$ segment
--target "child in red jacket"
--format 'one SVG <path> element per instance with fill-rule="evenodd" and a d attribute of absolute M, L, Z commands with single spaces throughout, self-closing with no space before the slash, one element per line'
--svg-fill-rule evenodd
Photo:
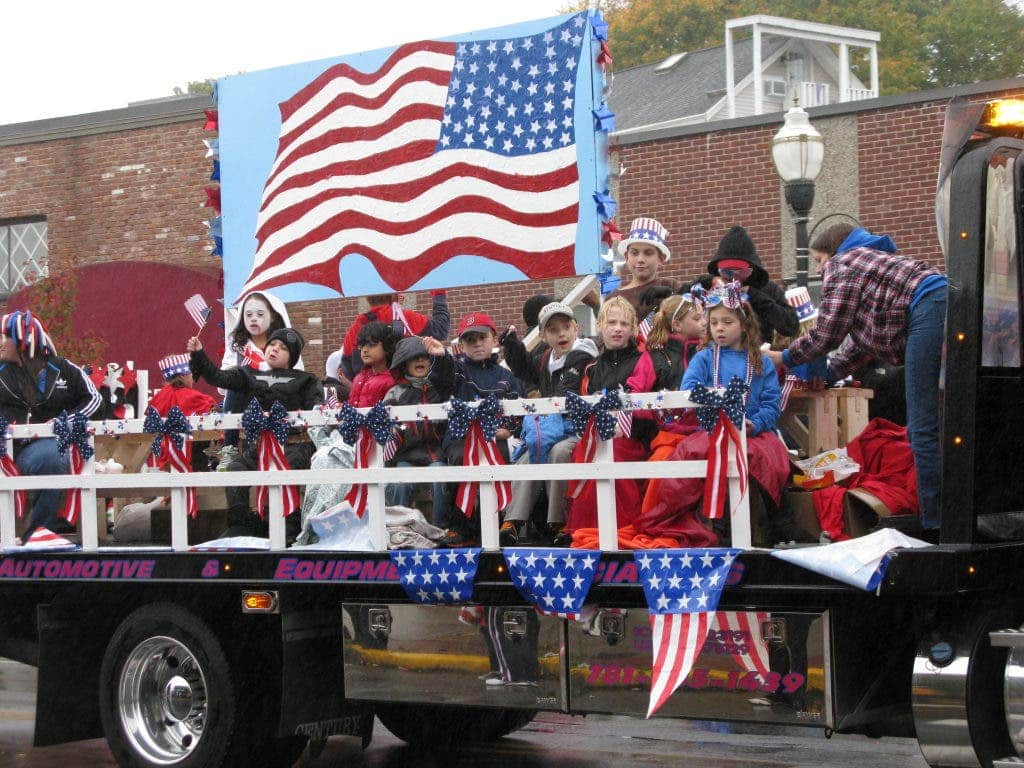
<path fill-rule="evenodd" d="M 391 326 L 380 322 L 371 322 L 362 326 L 358 331 L 357 341 L 362 367 L 353 379 L 348 401 L 354 408 L 371 407 L 382 401 L 387 393 L 395 384 L 395 379 L 390 368 L 391 361 L 396 344 L 400 337 Z"/>

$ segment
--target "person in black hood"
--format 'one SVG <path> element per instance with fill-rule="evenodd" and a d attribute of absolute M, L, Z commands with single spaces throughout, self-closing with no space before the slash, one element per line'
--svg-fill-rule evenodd
<path fill-rule="evenodd" d="M 762 339 L 770 342 L 776 331 L 782 336 L 793 337 L 799 332 L 799 319 L 795 309 L 787 304 L 783 288 L 770 279 L 760 260 L 752 240 L 744 227 L 735 225 L 720 239 L 715 256 L 708 264 L 708 273 L 719 276 L 727 281 L 738 280 L 749 297 L 749 302 L 758 318 Z"/>

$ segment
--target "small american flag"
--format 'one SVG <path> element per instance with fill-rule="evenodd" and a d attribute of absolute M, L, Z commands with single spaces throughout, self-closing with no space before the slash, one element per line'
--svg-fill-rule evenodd
<path fill-rule="evenodd" d="M 277 154 L 266 180 L 255 234 L 259 247 L 242 293 L 300 281 L 318 283 L 340 291 L 339 264 L 344 255 L 361 254 L 398 290 L 406 288 L 443 263 L 462 254 L 483 257 L 513 265 L 532 279 L 573 274 L 580 191 L 577 163 L 577 131 L 593 131 L 591 119 L 576 122 L 576 98 L 590 98 L 591 83 L 577 75 L 583 55 L 589 55 L 590 28 L 582 12 L 546 30 L 507 39 L 477 39 L 460 42 L 425 41 L 400 46 L 376 72 L 362 72 L 344 63 L 333 65 L 280 105 L 281 124 Z"/>
<path fill-rule="evenodd" d="M 474 582 L 481 552 L 481 548 L 460 548 L 455 549 L 405 550 L 392 550 L 390 554 L 392 562 L 396 565 L 401 583 L 410 599 L 420 603 L 466 603 L 472 598 Z"/>
<path fill-rule="evenodd" d="M 336 387 L 332 386 L 325 387 L 325 402 L 327 407 L 332 410 L 339 410 L 341 407 L 341 402 L 338 397 Z"/>
<path fill-rule="evenodd" d="M 653 665 L 648 717 L 654 714 L 683 682 L 691 670 L 706 640 L 724 586 L 738 549 L 670 549 L 657 551 L 643 550 L 635 552 L 634 556 L 647 600 L 652 631 Z"/>
<path fill-rule="evenodd" d="M 512 582 L 523 597 L 535 604 L 540 613 L 576 620 L 588 595 L 600 556 L 599 551 L 558 548 L 510 548 L 503 551 Z"/>
<path fill-rule="evenodd" d="M 782 383 L 781 390 L 781 396 L 780 409 L 785 411 L 794 388 L 798 382 L 798 378 L 794 375 L 788 373 Z"/>
<path fill-rule="evenodd" d="M 201 330 L 204 327 L 212 311 L 202 296 L 198 293 L 185 300 L 184 304 L 185 308 L 188 313 L 196 323 Z"/>
<path fill-rule="evenodd" d="M 646 340 L 652 329 L 655 315 L 655 311 L 651 311 L 640 323 L 638 329 L 638 340 L 642 342 Z"/>
<path fill-rule="evenodd" d="M 617 411 L 615 414 L 616 423 L 618 427 L 622 437 L 631 437 L 631 433 L 633 421 L 633 415 L 632 411 Z"/>

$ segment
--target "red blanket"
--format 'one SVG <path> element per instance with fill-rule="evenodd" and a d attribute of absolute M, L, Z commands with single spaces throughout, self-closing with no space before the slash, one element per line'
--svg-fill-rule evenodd
<path fill-rule="evenodd" d="M 918 514 L 917 483 L 913 457 L 905 428 L 884 419 L 876 418 L 847 446 L 847 454 L 862 467 L 860 472 L 848 479 L 843 486 L 834 486 L 813 492 L 813 498 L 820 526 L 831 535 L 833 542 L 850 538 L 843 529 L 843 511 L 844 497 L 848 488 L 862 488 L 883 502 L 893 515 Z"/>

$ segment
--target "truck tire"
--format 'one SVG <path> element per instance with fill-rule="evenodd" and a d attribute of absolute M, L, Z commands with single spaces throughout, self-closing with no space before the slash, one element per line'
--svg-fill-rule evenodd
<path fill-rule="evenodd" d="M 455 706 L 425 707 L 421 705 L 401 704 L 377 705 L 376 713 L 381 722 L 397 737 L 410 744 L 429 744 L 442 747 L 450 747 L 467 742 L 490 742 L 501 738 L 529 724 L 536 714 L 536 710 L 506 709 L 489 709 Z"/>
<path fill-rule="evenodd" d="M 260 702 L 260 691 L 234 675 L 221 643 L 207 624 L 190 612 L 174 604 L 158 603 L 139 608 L 123 620 L 108 644 L 101 667 L 99 701 L 102 724 L 111 751 L 121 768 L 153 768 L 171 765 L 180 768 L 232 765 L 291 766 L 305 745 L 304 737 L 278 739 L 267 736 L 267 724 L 260 718 L 247 718 L 246 702 Z"/>

